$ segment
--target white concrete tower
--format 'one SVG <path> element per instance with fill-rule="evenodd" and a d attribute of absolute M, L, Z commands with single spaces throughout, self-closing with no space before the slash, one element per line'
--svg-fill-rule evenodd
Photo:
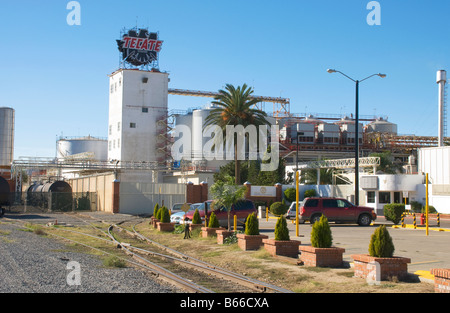
<path fill-rule="evenodd" d="M 445 126 L 446 121 L 445 108 L 446 110 L 445 103 L 445 85 L 447 81 L 446 75 L 446 71 L 444 70 L 439 70 L 437 73 L 437 82 L 439 85 L 439 107 L 438 130 L 438 146 L 440 147 L 444 146 Z"/>
<path fill-rule="evenodd" d="M 162 73 L 157 70 L 145 71 L 134 69 L 120 69 L 110 75 L 109 119 L 108 140 L 108 159 L 126 162 L 164 162 L 166 154 L 167 125 L 166 127 L 168 104 L 168 73 Z"/>

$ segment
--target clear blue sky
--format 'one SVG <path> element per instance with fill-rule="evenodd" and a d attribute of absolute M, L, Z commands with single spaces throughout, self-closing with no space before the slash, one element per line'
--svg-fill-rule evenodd
<path fill-rule="evenodd" d="M 253 86 L 257 95 L 286 97 L 291 99 L 291 113 L 317 112 L 337 114 L 354 113 L 354 84 L 339 74 L 327 74 L 326 68 L 336 68 L 357 79 L 381 72 L 389 75 L 384 79 L 375 77 L 360 84 L 360 115 L 387 115 L 390 121 L 398 124 L 399 133 L 432 136 L 437 135 L 437 112 L 438 90 L 435 71 L 442 69 L 450 70 L 450 41 L 449 22 L 450 0 L 381 0 L 381 26 L 369 26 L 366 21 L 368 0 L 286 0 L 276 1 L 254 0 L 235 0 L 223 1 L 209 0 L 125 1 L 81 0 L 81 26 L 69 26 L 66 22 L 68 0 L 22 0 L 10 1 L 0 0 L 1 45 L 0 105 L 16 109 L 15 158 L 22 156 L 55 156 L 56 136 L 107 136 L 108 122 L 108 74 L 119 68 L 119 55 L 115 41 L 124 27 L 144 26 L 159 33 L 164 43 L 160 56 L 160 70 L 170 72 L 170 88 L 216 91 L 228 83 L 239 85 L 245 83 Z M 205 105 L 208 98 L 169 96 L 169 109 L 184 109 Z M 266 104 L 266 111 L 272 111 L 272 104 Z"/>

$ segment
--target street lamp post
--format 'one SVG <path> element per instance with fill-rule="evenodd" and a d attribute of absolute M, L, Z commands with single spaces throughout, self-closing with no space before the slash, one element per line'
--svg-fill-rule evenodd
<path fill-rule="evenodd" d="M 327 72 L 330 73 L 339 73 L 344 76 L 356 83 L 355 115 L 355 171 L 355 204 L 359 206 L 359 84 L 364 81 L 374 76 L 378 76 L 382 78 L 386 78 L 386 74 L 382 74 L 380 73 L 371 75 L 361 80 L 356 80 L 339 71 L 332 69 L 328 69 Z"/>

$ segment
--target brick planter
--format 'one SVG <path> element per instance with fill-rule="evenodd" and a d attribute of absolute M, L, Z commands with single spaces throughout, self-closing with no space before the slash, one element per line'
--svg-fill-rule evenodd
<path fill-rule="evenodd" d="M 281 241 L 272 239 L 263 239 L 264 249 L 266 249 L 272 256 L 276 256 L 277 255 L 295 258 L 298 258 L 300 241 L 292 240 Z"/>
<path fill-rule="evenodd" d="M 238 240 L 238 244 L 239 248 L 245 251 L 250 250 L 258 250 L 263 244 L 263 239 L 268 239 L 268 235 L 254 235 L 238 234 L 237 236 Z"/>
<path fill-rule="evenodd" d="M 229 237 L 235 232 L 233 231 L 224 230 L 220 229 L 222 230 L 216 230 L 217 239 L 217 243 L 221 245 L 224 244 L 224 240 L 228 237 Z"/>
<path fill-rule="evenodd" d="M 157 222 L 157 230 L 160 231 L 166 232 L 170 232 L 174 230 L 174 223 L 167 223 Z"/>
<path fill-rule="evenodd" d="M 195 229 L 204 227 L 203 226 L 203 224 L 190 224 L 189 227 L 190 227 L 190 231 L 193 231 Z"/>
<path fill-rule="evenodd" d="M 202 237 L 205 238 L 209 237 L 213 237 L 217 236 L 216 231 L 219 230 L 225 230 L 225 228 L 221 227 L 217 228 L 201 227 L 202 233 Z"/>
<path fill-rule="evenodd" d="M 343 263 L 343 254 L 345 251 L 345 249 L 336 247 L 326 248 L 317 248 L 310 246 L 300 246 L 299 248 L 301 253 L 300 258 L 305 266 L 318 267 L 341 267 Z"/>
<path fill-rule="evenodd" d="M 435 292 L 438 293 L 450 293 L 450 269 L 431 269 L 431 274 L 435 276 L 434 280 L 435 288 Z"/>
<path fill-rule="evenodd" d="M 354 269 L 355 277 L 365 278 L 366 280 L 369 275 L 374 275 L 370 272 L 373 272 L 375 268 L 374 264 L 368 264 L 372 262 L 377 262 L 380 264 L 381 280 L 384 281 L 388 280 L 393 277 L 397 277 L 399 280 L 403 279 L 408 275 L 407 266 L 408 263 L 411 263 L 411 259 L 407 258 L 400 257 L 384 258 L 372 257 L 366 254 L 360 254 L 358 255 L 352 255 L 351 257 L 354 261 Z"/>
<path fill-rule="evenodd" d="M 154 228 L 157 228 L 157 224 L 159 221 L 159 219 L 154 218 L 153 217 L 151 222 Z"/>

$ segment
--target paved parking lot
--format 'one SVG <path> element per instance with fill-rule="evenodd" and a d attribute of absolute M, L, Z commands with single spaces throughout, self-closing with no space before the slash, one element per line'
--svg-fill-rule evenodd
<path fill-rule="evenodd" d="M 392 228 L 393 224 L 385 221 L 384 217 L 380 217 L 373 226 L 365 227 L 361 227 L 354 224 L 338 224 L 330 223 L 333 239 L 333 245 L 345 249 L 344 257 L 344 261 L 352 262 L 351 254 L 364 254 L 368 253 L 368 248 L 372 234 L 377 227 L 382 224 L 386 224 L 393 241 L 395 248 L 394 256 L 410 257 L 412 263 L 408 265 L 408 270 L 411 274 L 417 271 L 429 271 L 433 268 L 450 268 L 450 231 L 438 231 L 430 230 L 428 236 L 423 228 L 414 230 L 409 228 Z M 296 225 L 288 220 L 288 227 L 290 231 L 291 240 L 300 240 L 303 244 L 310 245 L 310 240 L 311 224 L 307 223 L 299 225 L 299 232 L 300 238 L 296 237 Z M 268 222 L 266 219 L 260 219 L 260 226 L 261 232 L 273 239 L 276 219 L 270 218 Z"/>

